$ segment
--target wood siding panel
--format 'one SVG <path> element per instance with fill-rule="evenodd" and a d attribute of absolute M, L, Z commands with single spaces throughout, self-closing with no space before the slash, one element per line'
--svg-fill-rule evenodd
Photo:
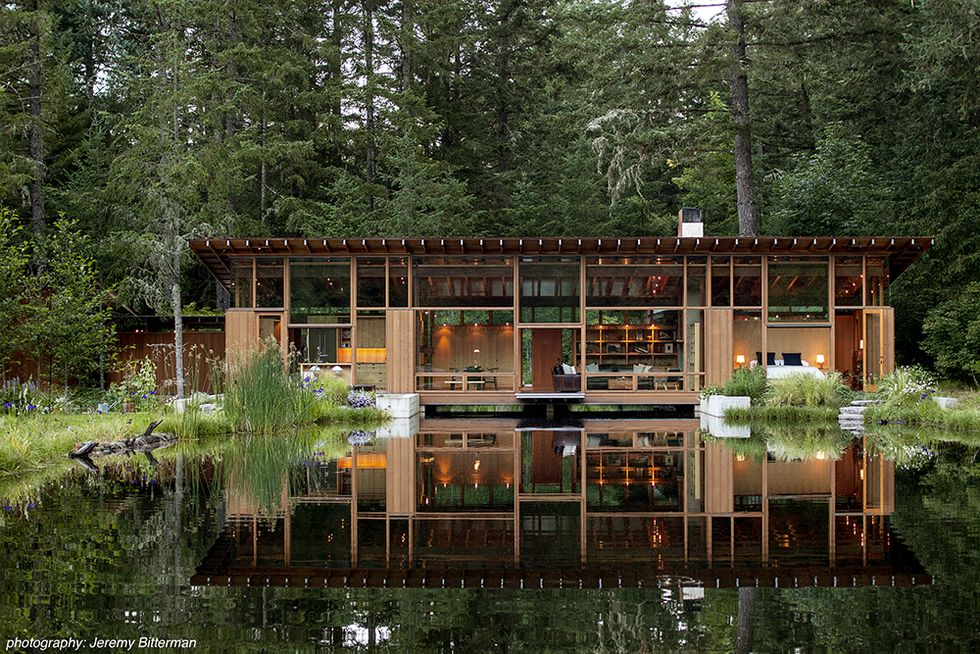
<path fill-rule="evenodd" d="M 705 467 L 704 478 L 711 481 L 705 483 L 706 492 L 705 497 L 705 511 L 710 514 L 728 514 L 734 511 L 733 454 L 723 443 L 705 443 Z"/>
<path fill-rule="evenodd" d="M 415 466 L 413 438 L 392 438 L 387 440 L 387 465 L 386 504 L 389 515 L 407 516 L 414 514 L 415 486 Z"/>
<path fill-rule="evenodd" d="M 386 312 L 387 320 L 386 339 L 388 374 L 388 391 L 392 393 L 415 393 L 415 387 L 415 312 L 409 309 L 390 309 Z"/>
<path fill-rule="evenodd" d="M 725 308 L 705 309 L 705 359 L 706 385 L 713 385 L 722 384 L 732 376 L 734 359 L 733 348 L 733 310 Z"/>
<path fill-rule="evenodd" d="M 895 370 L 895 333 L 894 308 L 890 307 L 882 307 L 882 336 L 883 340 L 882 359 L 882 374 L 887 374 Z"/>
<path fill-rule="evenodd" d="M 174 338 L 173 332 L 120 332 L 117 337 L 119 367 L 125 366 L 128 361 L 136 361 L 148 358 L 156 365 L 157 388 L 167 394 L 173 393 L 175 389 L 175 375 Z M 185 331 L 183 335 L 184 342 L 183 361 L 187 388 L 207 392 L 212 392 L 211 385 L 209 359 L 215 362 L 225 361 L 226 340 L 224 332 L 199 332 Z M 108 383 L 122 381 L 123 374 L 115 371 L 106 374 Z"/>

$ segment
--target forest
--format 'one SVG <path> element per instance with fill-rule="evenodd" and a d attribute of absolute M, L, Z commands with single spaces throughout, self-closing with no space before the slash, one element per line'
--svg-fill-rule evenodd
<path fill-rule="evenodd" d="M 185 239 L 198 236 L 671 235 L 679 206 L 703 207 L 707 234 L 935 236 L 932 250 L 892 286 L 900 361 L 926 363 L 945 376 L 970 380 L 980 374 L 980 4 L 975 0 L 674 0 L 16 0 L 0 5 L 0 206 L 5 207 L 0 325 L 6 338 L 19 277 L 50 278 L 62 233 L 98 294 L 137 311 L 221 307 L 216 284 L 191 259 Z"/>

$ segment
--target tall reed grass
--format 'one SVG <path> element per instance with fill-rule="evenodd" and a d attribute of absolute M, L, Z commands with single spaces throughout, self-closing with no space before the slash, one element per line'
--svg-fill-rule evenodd
<path fill-rule="evenodd" d="M 779 379 L 771 380 L 765 393 L 765 403 L 770 406 L 825 407 L 837 408 L 850 401 L 852 392 L 842 381 L 841 375 L 836 372 L 830 372 L 821 378 L 802 374 L 795 374 Z"/>
<path fill-rule="evenodd" d="M 235 367 L 230 381 L 227 385 L 224 400 L 224 410 L 233 429 L 240 431 L 267 433 L 286 429 L 295 425 L 312 423 L 317 420 L 317 399 L 312 391 L 304 387 L 302 381 L 290 375 L 278 348 L 271 345 L 255 350 Z"/>

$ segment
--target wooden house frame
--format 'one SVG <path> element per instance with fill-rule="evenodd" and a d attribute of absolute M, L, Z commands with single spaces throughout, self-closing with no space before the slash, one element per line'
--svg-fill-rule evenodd
<path fill-rule="evenodd" d="M 854 388 L 869 387 L 894 368 L 894 310 L 885 303 L 889 284 L 934 243 L 930 237 L 615 237 L 591 238 L 424 238 L 403 239 L 221 238 L 192 240 L 189 245 L 232 296 L 233 304 L 226 314 L 226 350 L 230 360 L 272 337 L 285 353 L 294 346 L 304 370 L 333 371 L 351 382 L 397 393 L 418 393 L 422 404 L 511 404 L 543 398 L 602 404 L 694 404 L 702 387 L 723 382 L 740 366 L 792 365 L 797 357 L 811 367 L 840 371 Z M 556 364 L 574 368 L 579 381 L 556 387 Z"/>

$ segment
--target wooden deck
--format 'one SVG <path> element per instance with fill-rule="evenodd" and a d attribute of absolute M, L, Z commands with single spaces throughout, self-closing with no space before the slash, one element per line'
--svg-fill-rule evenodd
<path fill-rule="evenodd" d="M 534 402 L 578 403 L 604 405 L 645 405 L 654 406 L 677 405 L 696 405 L 699 401 L 699 393 L 692 391 L 591 391 L 577 393 L 491 391 L 485 392 L 419 391 L 420 405 L 509 405 Z"/>

